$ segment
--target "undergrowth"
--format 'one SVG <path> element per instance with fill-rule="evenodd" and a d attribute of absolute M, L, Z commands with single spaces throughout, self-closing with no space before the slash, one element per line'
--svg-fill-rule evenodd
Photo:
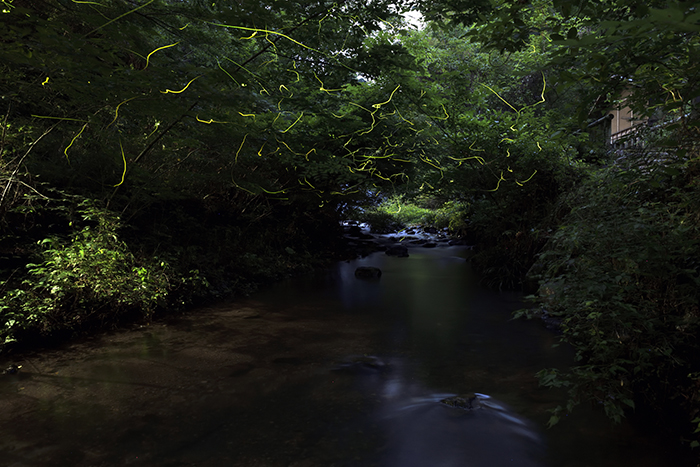
<path fill-rule="evenodd" d="M 697 159 L 689 162 L 656 163 L 653 167 L 606 168 L 592 175 L 580 188 L 568 195 L 572 210 L 552 237 L 538 260 L 540 288 L 537 303 L 552 316 L 561 320 L 562 341 L 572 345 L 576 353 L 574 365 L 568 369 L 545 369 L 538 374 L 544 386 L 568 388 L 569 404 L 555 409 L 550 424 L 556 423 L 563 413 L 586 401 L 601 405 L 612 420 L 619 422 L 628 410 L 643 406 L 664 417 L 677 418 L 684 424 L 694 423 L 698 429 L 688 440 L 694 448 L 700 445 L 697 435 L 700 430 L 700 346 L 697 337 L 700 331 L 700 232 L 699 163 Z"/>
<path fill-rule="evenodd" d="M 41 186 L 42 196 L 26 191 L 5 214 L 1 225 L 0 254 L 6 267 L 0 270 L 0 351 L 18 345 L 34 345 L 49 340 L 63 340 L 73 335 L 97 331 L 128 322 L 149 321 L 157 314 L 169 313 L 204 300 L 216 300 L 251 292 L 259 285 L 306 271 L 327 261 L 326 247 L 335 235 L 316 224 L 338 225 L 325 219 L 311 219 L 308 223 L 286 221 L 285 216 L 297 216 L 283 206 L 260 215 L 260 210 L 251 212 L 259 222 L 246 221 L 245 217 L 234 222 L 230 207 L 220 206 L 215 210 L 196 202 L 184 206 L 180 200 L 153 207 L 127 225 L 118 215 L 98 201 Z"/>

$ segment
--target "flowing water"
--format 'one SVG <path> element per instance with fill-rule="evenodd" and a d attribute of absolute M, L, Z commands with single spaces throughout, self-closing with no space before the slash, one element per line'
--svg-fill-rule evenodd
<path fill-rule="evenodd" d="M 549 410 L 562 402 L 564 395 L 540 388 L 533 374 L 544 367 L 568 365 L 572 355 L 565 347 L 552 347 L 558 339 L 536 322 L 510 321 L 511 312 L 522 305 L 517 294 L 499 294 L 479 288 L 461 247 L 439 247 L 434 249 L 412 248 L 408 258 L 389 257 L 381 253 L 338 265 L 330 271 L 283 282 L 242 300 L 202 309 L 159 323 L 97 337 L 59 349 L 23 356 L 19 374 L 0 376 L 0 466 L 109 466 L 113 465 L 283 467 L 341 466 L 570 467 L 658 467 L 695 465 L 672 443 L 663 442 L 650 432 L 639 432 L 627 424 L 611 428 L 598 410 L 584 408 L 552 429 L 545 428 Z M 362 280 L 353 276 L 357 266 L 377 266 L 384 272 L 379 280 Z M 451 407 L 441 402 L 462 394 L 468 406 Z"/>

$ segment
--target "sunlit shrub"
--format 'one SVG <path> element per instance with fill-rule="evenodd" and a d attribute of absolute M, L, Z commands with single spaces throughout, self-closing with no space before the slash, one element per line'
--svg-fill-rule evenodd
<path fill-rule="evenodd" d="M 459 236 L 465 233 L 469 222 L 468 216 L 469 208 L 467 203 L 459 201 L 450 201 L 443 203 L 433 200 L 427 202 L 423 199 L 410 199 L 396 196 L 389 199 L 377 206 L 370 207 L 355 213 L 357 220 L 368 223 L 374 232 L 381 233 L 386 233 L 412 226 L 430 226 L 441 230 L 447 228 L 452 235 Z"/>
<path fill-rule="evenodd" d="M 429 223 L 430 218 L 433 214 L 432 210 L 420 207 L 412 203 L 405 200 L 402 197 L 396 196 L 388 199 L 377 206 L 367 208 L 361 212 L 357 213 L 357 220 L 368 223 L 370 225 L 373 232 L 382 233 L 387 233 L 401 229 L 410 226 Z"/>
<path fill-rule="evenodd" d="M 76 329 L 91 323 L 115 322 L 121 314 L 134 311 L 147 318 L 163 302 L 172 286 L 167 273 L 168 264 L 164 262 L 137 260 L 117 234 L 120 224 L 118 217 L 113 213 L 86 201 L 81 204 L 79 212 L 82 221 L 88 224 L 67 238 L 55 236 L 40 241 L 42 248 L 40 261 L 26 265 L 28 274 L 20 284 L 5 290 L 0 300 L 0 338 L 5 343 L 13 341 L 17 332 L 28 329 L 35 330 L 45 334 L 68 329 Z M 6 282 L 2 285 L 6 287 L 12 285 Z"/>
<path fill-rule="evenodd" d="M 448 228 L 451 233 L 456 236 L 460 236 L 464 234 L 468 228 L 469 222 L 468 215 L 469 207 L 468 203 L 457 201 L 448 201 L 434 211 L 434 216 L 430 223 L 439 228 Z"/>

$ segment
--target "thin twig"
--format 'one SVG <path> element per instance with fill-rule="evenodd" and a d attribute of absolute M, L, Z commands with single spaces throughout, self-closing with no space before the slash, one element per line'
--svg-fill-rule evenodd
<path fill-rule="evenodd" d="M 277 42 L 283 38 L 279 36 L 270 42 L 264 47 L 256 53 L 243 62 L 236 71 L 241 69 L 261 55 L 269 49 L 276 46 Z M 328 10 L 322 10 L 306 18 L 289 30 L 284 32 L 288 35 L 295 31 L 302 26 L 308 22 L 316 18 Z"/>
<path fill-rule="evenodd" d="M 50 199 L 48 196 L 44 195 L 37 190 L 33 187 L 26 183 L 20 180 L 17 180 L 18 183 L 23 185 L 32 191 L 34 191 L 36 194 L 45 199 Z"/>
<path fill-rule="evenodd" d="M 158 135 L 146 148 L 142 150 L 139 154 L 132 162 L 132 164 L 136 164 L 145 154 L 151 150 L 154 145 L 178 123 L 199 103 L 195 102 L 177 119 L 173 122 Z"/>
<path fill-rule="evenodd" d="M 131 166 L 138 163 L 143 156 L 148 153 L 157 142 L 166 134 L 189 113 L 198 103 L 198 101 L 192 104 L 183 114 L 174 121 L 166 128 L 148 145 L 141 151 L 131 163 Z M 122 184 L 117 185 L 113 192 L 107 201 L 106 206 L 108 208 L 119 189 Z M 130 167 L 124 175 L 124 180 L 125 180 L 130 170 Z"/>
<path fill-rule="evenodd" d="M 21 180 L 15 180 L 15 182 L 25 186 L 27 188 L 34 192 L 41 197 L 45 199 L 50 199 L 48 196 L 44 195 L 37 190 L 35 188 Z M 5 181 L 11 182 L 12 181 L 10 177 L 0 177 L 0 180 Z"/>
<path fill-rule="evenodd" d="M 7 121 L 9 116 L 11 105 L 11 101 L 9 105 L 8 103 L 8 108 L 3 121 L 3 125 L 2 134 L 0 137 L 0 159 L 1 161 L 2 157 L 4 150 L 6 133 L 7 125 Z"/>
<path fill-rule="evenodd" d="M 11 175 L 8 178 L 7 183 L 0 198 L 0 207 L 1 209 L 3 204 L 7 193 L 12 183 L 14 178 L 19 170 L 24 160 L 29 154 L 33 148 L 41 139 L 52 131 L 60 122 L 59 121 L 44 132 L 41 136 L 31 143 L 25 154 L 20 159 Z"/>

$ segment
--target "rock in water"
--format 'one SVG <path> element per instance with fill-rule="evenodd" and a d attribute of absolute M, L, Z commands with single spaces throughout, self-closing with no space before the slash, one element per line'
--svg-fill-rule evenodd
<path fill-rule="evenodd" d="M 380 279 L 382 272 L 379 268 L 373 267 L 358 267 L 355 271 L 355 277 L 362 279 Z"/>
<path fill-rule="evenodd" d="M 443 398 L 440 402 L 450 407 L 463 409 L 466 410 L 473 410 L 481 408 L 481 404 L 477 395 L 473 393 L 464 395 L 460 396 L 455 396 L 444 399 Z"/>
<path fill-rule="evenodd" d="M 332 369 L 332 371 L 344 373 L 369 375 L 374 374 L 383 374 L 388 372 L 389 368 L 388 364 L 376 356 L 366 355 L 361 356 L 350 356 L 339 363 L 339 365 Z"/>
<path fill-rule="evenodd" d="M 361 227 L 360 227 L 356 225 L 352 225 L 346 229 L 346 233 L 351 237 L 355 237 L 359 236 L 363 234 Z"/>
<path fill-rule="evenodd" d="M 408 252 L 408 248 L 402 245 L 393 245 L 386 250 L 386 255 L 400 257 L 407 257 L 409 256 Z"/>

